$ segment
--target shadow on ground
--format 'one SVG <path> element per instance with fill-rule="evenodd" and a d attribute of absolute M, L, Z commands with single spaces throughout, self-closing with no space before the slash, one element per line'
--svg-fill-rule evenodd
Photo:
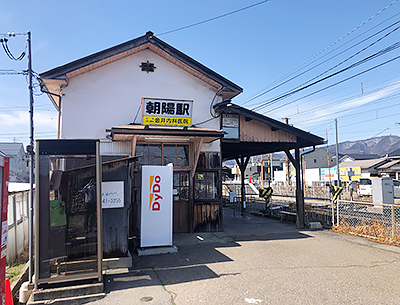
<path fill-rule="evenodd" d="M 241 215 L 226 208 L 224 212 L 224 232 L 174 234 L 174 243 L 179 249 L 177 253 L 173 253 L 144 256 L 138 256 L 136 252 L 132 253 L 133 267 L 123 273 L 111 274 L 105 276 L 106 291 L 110 291 L 157 285 L 165 285 L 190 282 L 211 279 L 226 275 L 218 275 L 206 265 L 233 261 L 232 259 L 219 251 L 220 248 L 233 247 L 241 247 L 240 243 L 250 241 L 261 241 L 272 242 L 276 240 L 309 238 L 310 236 L 299 231 L 294 224 L 282 222 L 278 220 L 252 215 Z"/>

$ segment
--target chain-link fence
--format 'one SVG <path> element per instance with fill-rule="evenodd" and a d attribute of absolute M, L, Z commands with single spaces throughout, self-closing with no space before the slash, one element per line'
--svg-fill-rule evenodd
<path fill-rule="evenodd" d="M 340 201 L 337 217 L 336 224 L 333 228 L 334 231 L 353 234 L 376 239 L 382 242 L 390 244 L 400 244 L 400 205 L 396 204 L 390 204 L 364 203 L 345 201 Z"/>

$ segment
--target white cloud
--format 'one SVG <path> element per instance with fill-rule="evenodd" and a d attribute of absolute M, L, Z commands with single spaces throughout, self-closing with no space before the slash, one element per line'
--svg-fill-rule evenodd
<path fill-rule="evenodd" d="M 0 113 L 0 141 L 5 142 L 15 141 L 22 142 L 26 145 L 29 143 L 30 128 L 29 117 L 29 112 L 25 111 L 15 111 L 10 114 Z M 58 117 L 56 111 L 36 111 L 34 114 L 34 126 L 35 138 L 56 138 L 57 134 L 57 125 Z"/>
<path fill-rule="evenodd" d="M 25 126 L 29 126 L 30 117 L 29 116 L 29 112 L 25 111 L 15 111 L 10 114 L 0 113 L 0 126 L 4 131 L 4 127 L 11 128 Z M 34 127 L 39 128 L 44 127 L 57 128 L 57 112 L 53 111 L 34 111 Z"/>

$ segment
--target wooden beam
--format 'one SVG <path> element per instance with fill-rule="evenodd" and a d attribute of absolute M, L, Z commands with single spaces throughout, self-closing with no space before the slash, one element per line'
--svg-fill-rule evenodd
<path fill-rule="evenodd" d="M 241 157 L 235 159 L 238 164 L 241 174 L 241 196 L 242 200 L 241 211 L 242 216 L 245 212 L 246 207 L 245 192 L 245 187 L 244 183 L 245 177 L 245 170 L 247 166 L 250 159 L 249 155 L 248 157 L 239 156 Z"/>
<path fill-rule="evenodd" d="M 286 149 L 284 150 L 291 163 L 292 163 L 295 168 L 296 166 L 296 161 L 291 154 L 289 150 Z"/>
<path fill-rule="evenodd" d="M 304 197 L 304 193 L 301 181 L 300 150 L 298 146 L 295 150 L 296 168 L 296 202 L 297 220 L 297 224 L 298 228 L 304 228 L 305 226 L 305 212 Z"/>
<path fill-rule="evenodd" d="M 284 150 L 288 158 L 295 168 L 296 174 L 296 205 L 297 221 L 296 223 L 299 228 L 304 228 L 305 226 L 305 214 L 304 195 L 304 191 L 302 185 L 302 181 L 300 153 L 300 148 L 296 146 L 295 151 L 295 158 L 291 155 L 288 149 Z"/>
<path fill-rule="evenodd" d="M 136 148 L 137 141 L 138 135 L 134 135 L 131 141 L 131 145 L 132 151 L 131 155 L 134 156 L 135 156 Z"/>
<path fill-rule="evenodd" d="M 193 142 L 194 152 L 194 163 L 191 169 L 191 178 L 193 179 L 196 170 L 199 157 L 201 150 L 201 149 L 203 142 L 203 137 L 199 138 L 201 139 L 196 139 L 194 143 Z"/>

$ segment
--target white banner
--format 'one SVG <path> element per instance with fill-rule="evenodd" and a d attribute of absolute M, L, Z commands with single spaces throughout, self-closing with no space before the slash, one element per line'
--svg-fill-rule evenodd
<path fill-rule="evenodd" d="M 142 166 L 141 204 L 141 219 L 140 246 L 143 247 L 166 246 L 172 246 L 173 215 L 173 198 L 172 194 L 173 184 L 173 166 Z"/>

